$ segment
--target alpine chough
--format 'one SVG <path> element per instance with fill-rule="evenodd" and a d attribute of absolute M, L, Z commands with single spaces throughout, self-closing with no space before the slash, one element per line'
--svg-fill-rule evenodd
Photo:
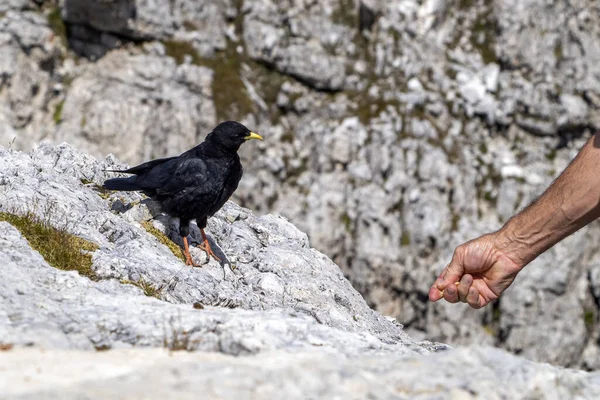
<path fill-rule="evenodd" d="M 211 249 L 204 230 L 208 217 L 212 216 L 222 207 L 237 188 L 244 172 L 237 151 L 244 142 L 251 139 L 264 139 L 259 135 L 252 132 L 242 124 L 232 121 L 228 121 L 219 124 L 206 138 L 204 142 L 177 157 L 172 157 L 153 160 L 125 170 L 111 171 L 132 174 L 130 177 L 109 179 L 104 182 L 104 187 L 111 190 L 124 191 L 141 191 L 158 202 L 163 212 L 173 217 L 179 218 L 180 223 L 179 232 L 183 239 L 186 265 L 196 266 L 189 252 L 187 237 L 190 231 L 189 226 L 190 220 L 195 220 L 202 234 L 203 244 L 198 246 L 211 256 L 220 261 Z"/>

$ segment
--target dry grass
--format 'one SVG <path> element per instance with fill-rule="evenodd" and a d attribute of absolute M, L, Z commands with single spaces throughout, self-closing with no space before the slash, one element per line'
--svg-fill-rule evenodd
<path fill-rule="evenodd" d="M 142 289 L 145 295 L 150 297 L 154 297 L 160 300 L 161 289 L 148 282 L 143 279 L 139 279 L 138 281 L 122 280 L 121 281 L 122 284 L 130 284 Z"/>
<path fill-rule="evenodd" d="M 168 238 L 166 235 L 156 228 L 154 226 L 151 221 L 146 221 L 141 224 L 146 231 L 156 237 L 159 241 L 161 243 L 165 245 L 170 249 L 173 254 L 184 262 L 186 261 L 181 248 Z"/>
<path fill-rule="evenodd" d="M 43 219 L 31 212 L 19 215 L 20 214 L 5 212 L 0 212 L 0 221 L 5 221 L 17 228 L 28 241 L 32 248 L 40 253 L 49 264 L 54 267 L 62 270 L 73 271 L 78 271 L 80 275 L 85 276 L 94 280 L 98 279 L 92 268 L 92 256 L 87 252 L 92 252 L 98 249 L 98 246 L 74 235 L 69 232 L 66 226 L 60 227 L 54 227 L 49 222 L 49 218 Z"/>

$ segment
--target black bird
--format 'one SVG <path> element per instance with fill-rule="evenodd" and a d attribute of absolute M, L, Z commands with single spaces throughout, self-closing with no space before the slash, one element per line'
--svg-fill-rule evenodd
<path fill-rule="evenodd" d="M 109 179 L 104 182 L 104 187 L 111 190 L 124 191 L 140 191 L 159 202 L 163 212 L 180 220 L 179 232 L 183 239 L 186 265 L 196 266 L 193 261 L 189 252 L 187 237 L 190 231 L 189 226 L 190 220 L 195 220 L 202 233 L 203 245 L 198 246 L 211 256 L 220 261 L 211 249 L 204 230 L 208 217 L 212 216 L 222 207 L 237 188 L 244 172 L 237 151 L 244 142 L 250 139 L 264 139 L 259 135 L 252 132 L 242 124 L 232 121 L 228 121 L 219 124 L 206 138 L 204 142 L 177 157 L 164 158 L 150 161 L 128 169 L 114 172 L 134 174 L 130 177 Z"/>

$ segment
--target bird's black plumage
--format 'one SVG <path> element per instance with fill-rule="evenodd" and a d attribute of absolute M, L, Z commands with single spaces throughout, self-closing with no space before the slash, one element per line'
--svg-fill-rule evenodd
<path fill-rule="evenodd" d="M 110 179 L 104 182 L 104 187 L 111 190 L 128 191 L 140 191 L 159 202 L 164 213 L 180 219 L 180 234 L 185 238 L 189 233 L 189 221 L 195 219 L 198 226 L 202 231 L 206 227 L 207 219 L 218 211 L 225 203 L 237 188 L 244 172 L 237 152 L 240 146 L 248 139 L 263 139 L 243 125 L 232 120 L 220 124 L 210 133 L 202 143 L 179 156 L 153 160 L 119 172 L 133 174 L 131 177 Z"/>

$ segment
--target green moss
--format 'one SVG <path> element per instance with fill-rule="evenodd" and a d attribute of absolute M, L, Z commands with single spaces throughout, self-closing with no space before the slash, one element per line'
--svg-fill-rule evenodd
<path fill-rule="evenodd" d="M 94 182 L 86 178 L 81 178 L 80 181 L 83 185 L 86 185 L 94 183 Z"/>
<path fill-rule="evenodd" d="M 411 242 L 410 234 L 407 232 L 403 232 L 402 236 L 401 237 L 401 246 L 406 247 L 404 246 L 409 246 Z"/>
<path fill-rule="evenodd" d="M 339 0 L 339 5 L 336 7 L 331 16 L 332 21 L 334 24 L 347 26 L 351 28 L 358 28 L 358 13 L 355 4 L 354 0 Z"/>
<path fill-rule="evenodd" d="M 294 79 L 280 73 L 271 67 L 245 58 L 243 62 L 250 67 L 250 72 L 248 78 L 252 83 L 257 93 L 265 102 L 269 108 L 268 112 L 272 123 L 277 123 L 282 114 L 282 112 L 277 105 L 277 98 L 281 90 L 282 85 L 286 82 L 292 82 Z M 290 94 L 290 103 L 294 103 L 302 94 Z"/>
<path fill-rule="evenodd" d="M 62 80 L 63 86 L 66 88 L 70 88 L 75 78 L 76 77 L 69 75 L 67 75 L 62 78 Z"/>
<path fill-rule="evenodd" d="M 355 105 L 353 109 L 353 114 L 357 116 L 361 122 L 366 125 L 373 119 L 378 117 L 390 107 L 397 109 L 400 107 L 400 102 L 396 100 L 387 101 L 381 98 L 373 98 L 365 93 L 363 92 L 348 92 L 343 95 L 348 95 L 349 100 Z"/>
<path fill-rule="evenodd" d="M 234 21 L 233 22 L 235 27 L 235 31 L 236 35 L 241 36 L 243 32 L 244 16 L 242 11 L 244 6 L 244 0 L 232 0 L 232 2 L 231 2 L 233 6 L 236 10 L 236 17 Z"/>
<path fill-rule="evenodd" d="M 284 75 L 273 69 L 260 64 L 253 63 L 253 68 L 254 66 L 256 76 L 252 83 L 256 85 L 258 93 L 267 104 L 275 104 L 277 100 L 277 97 L 281 90 L 282 85 L 287 81 L 291 80 Z M 298 97 L 291 96 L 293 101 Z"/>
<path fill-rule="evenodd" d="M 60 39 L 62 44 L 66 47 L 68 46 L 67 34 L 66 27 L 63 20 L 62 20 L 60 8 L 55 7 L 48 13 L 47 18 L 48 23 L 50 27 L 53 31 Z"/>
<path fill-rule="evenodd" d="M 498 59 L 495 52 L 495 22 L 489 22 L 485 18 L 479 19 L 475 26 L 471 36 L 471 42 L 474 48 L 478 50 L 484 63 L 497 63 Z M 482 33 L 485 39 L 480 43 L 478 38 Z"/>
<path fill-rule="evenodd" d="M 479 146 L 479 151 L 483 154 L 487 154 L 488 150 L 487 146 L 486 144 L 482 142 Z"/>
<path fill-rule="evenodd" d="M 557 154 L 557 150 L 553 148 L 548 152 L 547 152 L 545 156 L 547 160 L 552 161 L 554 161 L 556 158 Z"/>
<path fill-rule="evenodd" d="M 55 110 L 53 114 L 53 119 L 55 123 L 55 124 L 59 124 L 62 120 L 62 112 L 64 104 L 64 100 L 62 101 L 60 101 L 56 106 Z"/>
<path fill-rule="evenodd" d="M 596 316 L 594 311 L 590 310 L 585 310 L 583 315 L 584 321 L 585 326 L 588 331 L 592 331 L 593 328 L 596 320 Z"/>
<path fill-rule="evenodd" d="M 561 60 L 563 57 L 563 49 L 562 45 L 559 40 L 555 45 L 554 50 L 554 55 L 557 60 Z"/>
<path fill-rule="evenodd" d="M 461 216 L 457 214 L 453 214 L 452 216 L 451 227 L 451 231 L 453 232 L 458 231 L 458 228 Z"/>
<path fill-rule="evenodd" d="M 474 4 L 474 0 L 460 0 L 459 4 L 459 8 L 462 10 L 466 10 L 471 8 Z"/>
<path fill-rule="evenodd" d="M 238 120 L 251 113 L 255 113 L 256 109 L 241 78 L 240 71 L 242 63 L 242 56 L 238 54 L 233 44 L 230 44 L 225 52 L 219 54 L 217 58 L 212 60 L 204 60 L 202 64 L 213 69 L 214 73 L 212 89 L 213 89 L 213 99 L 215 106 L 218 120 Z"/>
<path fill-rule="evenodd" d="M 497 325 L 498 323 L 499 325 L 502 316 L 502 312 L 501 311 L 499 302 L 495 301 L 497 302 L 492 303 L 492 323 Z"/>
<path fill-rule="evenodd" d="M 496 331 L 492 326 L 488 325 L 483 325 L 482 327 L 485 333 L 491 336 L 496 336 Z"/>
<path fill-rule="evenodd" d="M 87 120 L 85 116 L 84 115 L 81 119 L 80 123 L 80 127 L 83 128 L 86 126 L 87 122 Z"/>
<path fill-rule="evenodd" d="M 149 233 L 156 237 L 159 241 L 161 243 L 167 246 L 176 257 L 185 262 L 185 258 L 183 254 L 182 249 L 169 239 L 166 235 L 156 228 L 154 226 L 151 221 L 146 221 L 141 224 L 144 229 Z"/>
<path fill-rule="evenodd" d="M 247 90 L 241 78 L 240 70 L 244 56 L 237 53 L 235 44 L 229 43 L 225 51 L 217 53 L 215 58 L 202 58 L 189 42 L 171 40 L 163 42 L 167 55 L 174 59 L 178 64 L 182 64 L 187 56 L 190 56 L 192 64 L 208 67 L 214 71 L 212 87 L 213 97 L 218 121 L 229 120 L 238 120 L 248 114 L 256 111 L 253 103 L 248 95 Z"/>
<path fill-rule="evenodd" d="M 493 195 L 490 191 L 488 191 L 484 193 L 484 199 L 489 202 L 493 204 L 495 204 L 497 199 Z"/>
<path fill-rule="evenodd" d="M 122 284 L 130 284 L 135 286 L 143 290 L 144 294 L 149 297 L 154 297 L 160 299 L 161 289 L 160 289 L 148 282 L 143 279 L 139 279 L 138 281 L 122 280 L 121 281 Z"/>
<path fill-rule="evenodd" d="M 0 221 L 5 221 L 16 227 L 27 240 L 33 249 L 39 252 L 50 265 L 61 270 L 76 271 L 81 275 L 96 280 L 97 278 L 92 268 L 92 259 L 91 255 L 84 252 L 92 252 L 98 249 L 97 245 L 69 233 L 66 227 L 57 228 L 50 225 L 48 216 L 46 220 L 42 219 L 31 212 L 21 215 L 4 212 L 0 212 Z"/>
<path fill-rule="evenodd" d="M 282 136 L 280 140 L 280 142 L 285 143 L 293 143 L 295 138 L 295 137 L 294 133 L 290 131 L 286 131 Z"/>
<path fill-rule="evenodd" d="M 193 64 L 200 65 L 200 58 L 197 52 L 191 43 L 183 41 L 172 40 L 168 40 L 163 42 L 165 49 L 166 55 L 174 59 L 178 65 L 183 63 L 186 56 L 190 56 Z"/>
<path fill-rule="evenodd" d="M 352 227 L 352 221 L 350 217 L 347 213 L 343 213 L 341 217 L 341 221 L 344 225 L 347 232 L 350 232 Z"/>
<path fill-rule="evenodd" d="M 497 22 L 493 13 L 493 3 L 489 0 L 485 0 L 486 6 L 484 12 L 477 15 L 474 26 L 471 27 L 470 41 L 473 47 L 478 50 L 485 64 L 486 63 L 497 63 L 498 59 L 496 55 L 494 47 L 495 47 L 497 33 Z M 473 0 L 461 0 L 461 3 L 465 3 L 463 7 L 470 8 L 473 4 Z M 480 40 L 482 36 L 484 40 Z"/>

